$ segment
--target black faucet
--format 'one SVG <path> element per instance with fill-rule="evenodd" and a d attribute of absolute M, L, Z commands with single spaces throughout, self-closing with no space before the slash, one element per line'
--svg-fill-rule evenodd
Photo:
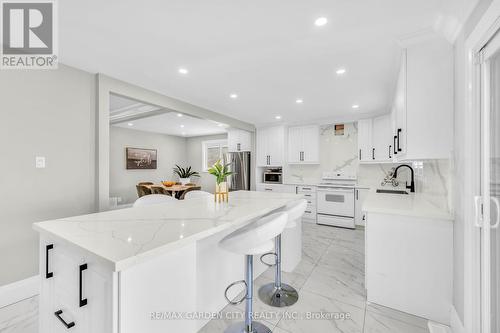
<path fill-rule="evenodd" d="M 408 186 L 408 182 L 406 182 L 406 187 L 408 190 L 409 188 L 411 192 L 415 192 L 414 172 L 413 168 L 410 165 L 404 164 L 397 166 L 394 172 L 393 176 L 396 180 L 398 174 L 398 170 L 402 167 L 406 167 L 410 169 L 411 173 L 411 182 L 410 186 Z"/>

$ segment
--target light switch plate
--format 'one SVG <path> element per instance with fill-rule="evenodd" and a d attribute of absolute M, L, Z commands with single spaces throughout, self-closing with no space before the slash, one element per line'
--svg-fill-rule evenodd
<path fill-rule="evenodd" d="M 41 156 L 36 156 L 35 161 L 35 167 L 38 169 L 45 168 L 46 166 L 46 161 L 45 157 Z"/>

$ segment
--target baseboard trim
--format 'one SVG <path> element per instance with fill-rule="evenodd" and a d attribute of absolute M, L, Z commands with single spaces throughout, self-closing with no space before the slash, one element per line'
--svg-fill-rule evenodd
<path fill-rule="evenodd" d="M 39 294 L 40 292 L 40 277 L 37 275 L 23 280 L 17 281 L 8 285 L 0 286 L 0 308 L 10 305 Z"/>
<path fill-rule="evenodd" d="M 451 309 L 450 323 L 451 329 L 453 333 L 466 333 L 464 326 L 461 320 L 460 319 L 458 314 L 454 306 L 452 306 Z"/>

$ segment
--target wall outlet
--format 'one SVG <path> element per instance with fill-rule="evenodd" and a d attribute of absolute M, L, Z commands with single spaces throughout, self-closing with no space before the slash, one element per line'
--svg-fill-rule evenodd
<path fill-rule="evenodd" d="M 35 167 L 38 169 L 42 169 L 46 167 L 46 158 L 42 156 L 36 156 L 35 161 Z"/>

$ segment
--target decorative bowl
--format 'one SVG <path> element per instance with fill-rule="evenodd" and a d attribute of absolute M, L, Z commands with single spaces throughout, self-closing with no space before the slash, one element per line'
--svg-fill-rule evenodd
<path fill-rule="evenodd" d="M 162 181 L 162 184 L 166 187 L 170 187 L 174 185 L 175 185 L 176 182 L 172 181 Z"/>

